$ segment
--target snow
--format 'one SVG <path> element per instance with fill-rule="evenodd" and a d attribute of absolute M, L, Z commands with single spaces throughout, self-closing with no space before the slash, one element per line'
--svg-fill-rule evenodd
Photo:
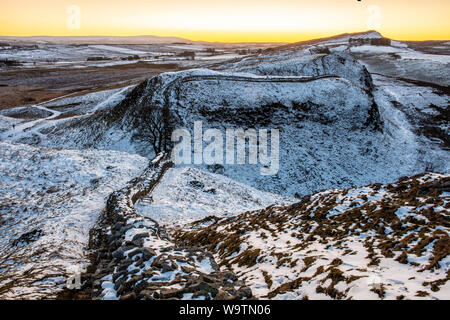
<path fill-rule="evenodd" d="M 185 45 L 172 45 L 168 46 L 169 48 L 183 50 L 188 50 L 201 51 L 207 48 L 207 46 L 201 45 L 193 45 L 187 44 Z"/>
<path fill-rule="evenodd" d="M 34 282 L 59 275 L 65 279 L 69 267 L 84 266 L 89 262 L 85 249 L 89 239 L 89 232 L 104 207 L 107 196 L 138 174 L 147 166 L 148 160 L 142 157 L 113 151 L 79 150 L 62 150 L 32 147 L 25 145 L 0 142 L 0 170 L 1 174 L 0 201 L 3 205 L 0 210 L 2 222 L 0 226 L 0 267 L 3 271 L 0 277 L 0 288 L 6 285 L 13 279 L 17 283 L 11 291 L 1 294 L 5 298 L 21 297 L 36 298 L 43 295 L 50 297 L 62 288 L 63 283 L 50 282 L 44 286 Z M 15 246 L 14 241 L 23 235 L 34 231 L 38 231 L 31 241 L 22 240 L 22 246 Z M 30 276 L 22 276 L 26 269 Z"/>
<path fill-rule="evenodd" d="M 92 48 L 99 49 L 103 51 L 109 51 L 121 53 L 132 55 L 135 55 L 146 54 L 147 52 L 120 47 L 116 46 L 106 45 L 91 45 L 88 47 Z"/>
<path fill-rule="evenodd" d="M 281 108 L 272 114 L 270 123 L 262 127 L 269 128 L 274 127 L 280 129 L 281 146 L 280 151 L 281 167 L 277 179 L 260 177 L 258 166 L 244 165 L 224 166 L 223 174 L 230 178 L 258 189 L 292 196 L 296 193 L 303 195 L 322 189 L 360 185 L 372 182 L 388 182 L 400 176 L 422 172 L 426 165 L 424 159 L 418 158 L 420 153 L 429 146 L 419 144 L 407 120 L 380 94 L 375 97 L 381 114 L 381 119 L 385 124 L 382 132 L 365 129 L 360 129 L 367 119 L 368 109 L 372 104 L 365 92 L 352 81 L 342 78 L 314 78 L 308 82 L 301 82 L 302 77 L 253 76 L 241 74 L 210 72 L 202 69 L 178 73 L 168 73 L 157 77 L 163 88 L 155 88 L 150 97 L 155 104 L 163 104 L 166 96 L 161 96 L 167 86 L 173 94 L 168 100 L 177 107 L 177 112 L 183 120 L 186 129 L 192 130 L 193 122 L 203 120 L 205 128 L 218 128 L 224 130 L 229 127 L 239 127 L 240 123 L 236 124 L 234 116 L 261 106 L 280 103 L 286 107 L 287 111 Z M 308 101 L 315 106 L 313 117 L 303 120 L 297 120 L 292 109 L 293 102 L 303 103 Z M 228 119 L 222 114 L 216 118 L 203 116 L 196 110 L 206 110 L 213 113 L 233 112 Z M 321 124 L 319 119 L 330 119 L 331 123 Z M 440 170 L 448 170 L 448 166 L 441 162 Z M 280 79 L 289 79 L 293 82 L 276 82 Z M 176 90 L 172 90 L 171 84 L 175 84 Z M 436 163 L 438 158 L 430 159 Z M 255 121 L 250 118 L 246 121 Z M 207 169 L 204 165 L 201 169 Z"/>
<path fill-rule="evenodd" d="M 448 66 L 446 66 L 448 69 L 450 62 L 450 56 L 448 55 L 428 54 L 411 51 L 407 51 L 409 52 L 402 52 L 400 56 L 404 59 L 421 60 L 425 60 L 437 63 L 445 64 Z"/>
<path fill-rule="evenodd" d="M 154 219 L 164 226 L 181 225 L 211 216 L 228 216 L 248 211 L 266 207 L 273 204 L 283 204 L 292 203 L 293 199 L 258 190 L 217 174 L 188 167 L 170 169 L 153 191 L 150 199 L 145 199 L 137 204 L 136 208 L 141 215 Z"/>
<path fill-rule="evenodd" d="M 377 245 L 380 241 L 397 237 L 393 233 L 379 239 L 374 229 L 358 236 L 358 230 L 353 230 L 345 225 L 342 229 L 333 225 L 333 220 L 359 207 L 350 205 L 356 199 L 376 193 L 372 200 L 364 202 L 364 209 L 383 203 L 392 205 L 403 201 L 400 193 L 385 192 L 386 187 L 375 190 L 372 186 L 343 190 L 331 190 L 312 195 L 308 202 L 314 204 L 310 209 L 300 206 L 295 209 L 278 207 L 242 214 L 230 219 L 221 220 L 208 227 L 207 231 L 221 234 L 218 245 L 223 251 L 216 252 L 215 258 L 222 263 L 226 262 L 239 277 L 245 279 L 257 299 L 267 299 L 269 292 L 276 292 L 270 299 L 300 299 L 306 296 L 310 299 L 332 299 L 332 296 L 318 290 L 319 286 L 326 288 L 334 282 L 327 276 L 333 268 L 339 270 L 345 278 L 337 281 L 332 288 L 344 294 L 343 298 L 376 300 L 381 298 L 372 289 L 377 285 L 382 285 L 384 289 L 383 299 L 394 300 L 401 295 L 408 299 L 420 299 L 416 294 L 420 291 L 427 292 L 427 299 L 443 298 L 449 295 L 449 285 L 442 285 L 439 291 L 431 291 L 429 286 L 424 283 L 445 278 L 449 268 L 449 260 L 447 256 L 439 262 L 441 268 L 433 270 L 426 268 L 430 261 L 436 240 L 430 242 L 419 256 L 414 253 L 409 254 L 407 264 L 395 260 L 402 251 L 393 246 L 389 247 L 396 253 L 393 258 L 384 257 Z M 325 226 L 330 220 L 333 230 L 345 232 L 338 236 L 315 234 L 315 238 L 309 239 L 308 236 L 314 234 L 314 229 L 308 228 L 299 233 L 296 228 L 302 228 L 316 224 L 315 215 L 307 220 L 303 216 L 309 210 L 313 211 L 323 205 L 337 212 L 320 221 Z M 235 259 L 247 249 L 260 250 L 256 265 L 239 264 Z M 400 207 L 396 213 L 400 221 L 404 223 L 408 216 L 422 217 L 421 208 L 408 208 Z M 239 235 L 240 251 L 232 254 L 222 247 L 225 240 Z M 297 279 L 303 279 L 298 286 L 293 285 L 278 293 L 274 289 Z M 449 175 L 427 174 L 426 178 L 431 181 L 447 177 Z M 441 228 L 434 225 L 430 230 L 425 231 L 421 238 L 434 235 L 433 231 Z M 375 255 L 379 260 L 379 264 L 372 264 L 370 260 L 370 250 L 374 250 Z M 364 225 L 372 220 L 365 218 L 365 210 L 357 220 Z M 436 209 L 437 200 L 434 204 L 436 215 L 445 214 L 446 209 Z M 264 272 L 269 275 L 272 283 L 270 287 L 265 280 Z M 406 248 L 413 248 L 417 242 L 406 243 Z M 420 229 L 403 235 L 405 240 L 407 234 L 418 234 Z M 194 234 L 205 230 L 192 228 Z M 305 258 L 313 259 L 307 266 Z M 277 216 L 280 222 L 272 223 Z M 444 200 L 445 196 L 441 194 L 440 199 Z M 426 201 L 430 198 L 425 198 L 418 201 Z M 239 230 L 248 230 L 244 234 Z M 384 219 L 383 226 L 388 223 Z M 340 209 L 334 204 L 340 204 Z"/>
<path fill-rule="evenodd" d="M 360 46 L 350 47 L 350 51 L 354 53 L 364 53 L 379 54 L 392 53 L 396 53 L 403 52 L 403 51 L 398 49 L 390 46 L 384 46 L 364 45 Z"/>
<path fill-rule="evenodd" d="M 241 57 L 242 57 L 241 55 L 229 53 L 230 54 L 223 54 L 208 56 L 202 56 L 196 57 L 196 60 L 205 61 L 223 60 L 234 59 Z"/>
<path fill-rule="evenodd" d="M 447 97 L 432 93 L 432 88 L 424 88 L 409 84 L 394 83 L 374 77 L 377 87 L 373 93 L 383 126 L 381 131 L 374 131 L 364 127 L 373 101 L 367 91 L 371 80 L 365 68 L 353 58 L 343 53 L 327 55 L 312 55 L 301 53 L 275 55 L 267 61 L 236 65 L 231 65 L 228 71 L 214 71 L 199 69 L 161 74 L 143 84 L 146 88 L 135 99 L 135 105 L 128 107 L 114 123 L 104 120 L 112 110 L 133 88 L 115 92 L 108 97 L 108 92 L 98 93 L 98 100 L 86 98 L 80 107 L 87 114 L 76 120 L 37 121 L 29 132 L 2 133 L 2 138 L 11 141 L 36 141 L 41 145 L 69 148 L 93 148 L 118 150 L 153 157 L 152 147 L 140 136 L 148 124 L 139 123 L 136 128 L 135 114 L 142 108 L 141 101 L 156 105 L 170 103 L 183 122 L 178 126 L 191 130 L 194 121 L 202 120 L 206 128 L 222 129 L 242 127 L 247 121 L 258 127 L 280 129 L 280 170 L 276 179 L 260 176 L 260 167 L 249 165 L 225 165 L 220 173 L 231 179 L 257 189 L 289 196 L 302 196 L 322 189 L 350 187 L 375 182 L 389 182 L 401 176 L 420 173 L 431 163 L 436 170 L 446 172 L 449 168 L 449 153 L 437 148 L 416 135 L 410 119 L 392 102 L 397 101 L 412 110 L 419 108 L 425 111 L 431 103 L 440 106 L 447 106 Z M 247 113 L 254 113 L 257 108 L 275 103 L 285 106 L 266 116 L 270 120 L 262 125 L 254 122 L 254 118 L 245 119 Z M 312 105 L 312 109 L 308 111 L 294 111 L 294 103 Z M 93 111 L 105 111 L 104 115 L 93 115 Z M 219 113 L 229 113 L 228 117 L 213 116 Z M 206 166 L 198 166 L 199 170 L 210 171 Z M 202 114 L 206 110 L 211 116 Z"/>
<path fill-rule="evenodd" d="M 244 57 L 231 53 L 197 57 L 197 61 L 182 62 L 186 66 L 211 65 L 217 70 L 198 69 L 162 74 L 145 82 L 122 113 L 117 107 L 136 87 L 127 87 L 75 96 L 71 95 L 36 105 L 0 111 L 0 234 L 0 288 L 13 285 L 1 298 L 50 298 L 63 288 L 71 267 L 85 267 L 88 263 L 86 248 L 90 230 L 97 220 L 110 193 L 121 188 L 144 169 L 154 154 L 142 133 L 149 124 L 136 121 L 136 114 L 147 104 L 170 105 L 182 121 L 179 125 L 191 131 L 194 121 L 203 121 L 205 130 L 247 127 L 276 128 L 281 131 L 280 172 L 274 177 L 261 177 L 258 165 L 225 165 L 218 169 L 207 165 L 181 166 L 170 169 L 147 197 L 135 206 L 141 217 L 151 218 L 168 228 L 184 228 L 195 230 L 214 225 L 214 219 L 192 223 L 208 217 L 238 219 L 242 213 L 272 207 L 275 215 L 281 215 L 285 206 L 294 203 L 293 195 L 299 197 L 319 191 L 305 210 L 309 210 L 309 230 L 303 230 L 294 217 L 290 217 L 278 232 L 249 226 L 242 235 L 239 250 L 226 257 L 231 260 L 247 249 L 259 248 L 263 253 L 254 267 L 232 265 L 238 275 L 245 278 L 257 297 L 264 299 L 269 291 L 300 276 L 311 277 L 323 266 L 327 269 L 335 258 L 343 259 L 339 269 L 348 277 L 357 277 L 351 283 L 337 282 L 335 289 L 357 299 L 379 299 L 371 286 L 381 282 L 386 288 L 385 299 L 395 299 L 401 295 L 417 300 L 416 292 L 426 290 L 432 299 L 448 299 L 450 287 L 448 282 L 435 293 L 422 283 L 444 278 L 450 264 L 450 257 L 442 258 L 437 271 L 417 271 L 429 262 L 436 239 L 427 244 L 422 255 L 408 254 L 408 265 L 383 257 L 378 266 L 369 265 L 367 242 L 376 238 L 376 230 L 362 230 L 355 221 L 350 227 L 355 234 L 346 236 L 342 241 L 305 241 L 305 237 L 322 226 L 312 219 L 324 207 L 323 200 L 336 196 L 336 205 L 327 211 L 325 219 L 337 219 L 350 210 L 373 204 L 379 211 L 382 202 L 392 196 L 387 187 L 357 187 L 375 182 L 389 183 L 401 176 L 418 174 L 430 167 L 445 174 L 425 176 L 421 181 L 446 176 L 450 170 L 450 154 L 436 137 L 429 138 L 417 133 L 427 120 L 444 115 L 448 107 L 448 96 L 433 85 L 448 86 L 450 56 L 442 54 L 427 54 L 412 49 L 402 42 L 393 41 L 391 46 L 349 46 L 349 38 L 382 38 L 378 32 L 347 36 L 310 46 L 302 46 Z M 26 67 L 85 67 L 85 55 L 169 55 L 173 53 L 140 51 L 131 46 L 107 45 L 80 46 L 75 49 L 57 45 L 30 49 L 8 48 L 0 52 L 0 58 L 11 57 L 27 61 Z M 294 291 L 276 294 L 275 299 L 330 299 L 316 288 L 332 284 L 325 273 L 300 284 Z M 431 221 L 419 213 L 431 207 L 436 214 L 444 214 L 448 205 L 448 191 L 441 205 L 399 206 L 393 214 L 400 222 L 413 216 L 427 224 Z M 157 237 L 149 237 L 143 245 L 154 249 L 160 254 L 174 243 Z M 382 125 L 381 131 L 366 127 L 365 123 L 373 104 L 377 107 Z M 119 299 L 110 276 L 102 279 L 103 300 Z M 155 226 L 137 218 L 126 236 L 126 240 Z M 197 270 L 207 273 L 213 272 L 213 264 L 208 258 L 194 263 Z M 207 47 L 202 45 L 172 45 L 165 48 L 200 51 Z M 265 105 L 280 104 L 261 118 L 254 115 Z M 328 46 L 333 54 L 310 54 L 310 48 Z M 394 226 L 386 226 L 383 235 L 398 242 Z M 172 280 L 176 273 L 156 274 L 152 281 Z M 114 60 L 92 64 L 98 66 L 108 66 L 131 62 Z M 436 225 L 429 233 L 449 234 L 448 228 Z M 286 262 L 280 264 L 276 254 L 286 254 L 295 267 Z M 261 271 L 269 272 L 274 284 L 269 288 Z M 448 125 L 445 121 L 434 126 L 447 133 Z M 315 261 L 306 269 L 305 257 L 316 257 Z M 33 119 L 12 118 L 30 112 Z M 56 119 L 71 111 L 76 115 L 66 119 Z M 422 85 L 411 84 L 407 79 L 425 81 Z M 332 227 L 334 231 L 344 231 L 340 225 Z M 276 225 L 268 222 L 268 229 L 275 230 Z M 225 225 L 218 228 L 219 233 L 227 231 Z M 20 141 L 49 148 L 25 145 Z M 233 61 L 214 64 L 225 59 Z M 306 244 L 300 251 L 296 246 Z M 58 61 L 45 63 L 45 59 Z"/>

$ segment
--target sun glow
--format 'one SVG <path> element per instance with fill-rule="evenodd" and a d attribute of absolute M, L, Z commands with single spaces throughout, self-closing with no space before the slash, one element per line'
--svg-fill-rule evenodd
<path fill-rule="evenodd" d="M 169 1 L 137 0 L 119 0 L 115 1 L 97 0 L 43 0 L 39 1 L 19 0 L 14 1 L 0 0 L 0 36 L 26 36 L 45 35 L 68 36 L 93 35 L 114 35 L 121 36 L 146 35 L 177 36 L 197 40 L 237 42 L 235 41 L 266 41 L 289 42 L 347 32 L 365 31 L 370 28 L 371 13 L 367 10 L 369 6 L 377 6 L 380 11 L 379 25 L 376 29 L 386 36 L 401 40 L 450 39 L 450 20 L 447 15 L 450 10 L 450 0 L 396 0 L 361 1 L 351 0 L 229 0 L 225 1 L 213 0 L 173 0 Z M 67 20 L 71 17 L 67 10 L 70 5 L 80 8 L 80 28 L 67 28 Z"/>

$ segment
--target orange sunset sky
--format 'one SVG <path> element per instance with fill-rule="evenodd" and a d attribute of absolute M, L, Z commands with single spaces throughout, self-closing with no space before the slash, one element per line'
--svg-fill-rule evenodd
<path fill-rule="evenodd" d="M 450 0 L 375 0 L 371 1 L 343 0 L 169 0 L 161 1 L 147 0 L 0 0 L 0 36 L 35 36 L 39 35 L 60 36 L 114 35 L 119 36 L 147 35 L 176 36 L 196 40 L 236 42 L 244 41 L 291 42 L 349 32 L 369 30 L 374 17 L 368 10 L 368 6 L 376 5 L 381 10 L 376 29 L 387 37 L 402 40 L 450 40 Z M 79 28 L 69 28 L 67 22 L 71 15 L 67 10 L 72 4 L 80 8 Z"/>

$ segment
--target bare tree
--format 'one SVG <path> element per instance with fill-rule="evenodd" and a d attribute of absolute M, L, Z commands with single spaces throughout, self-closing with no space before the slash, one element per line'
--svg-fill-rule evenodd
<path fill-rule="evenodd" d="M 172 121 L 171 113 L 168 107 L 153 106 L 141 107 L 139 114 L 134 120 L 140 123 L 136 126 L 141 128 L 141 139 L 147 140 L 152 146 L 156 154 L 168 151 L 171 147 L 171 141 L 170 137 L 174 127 Z"/>

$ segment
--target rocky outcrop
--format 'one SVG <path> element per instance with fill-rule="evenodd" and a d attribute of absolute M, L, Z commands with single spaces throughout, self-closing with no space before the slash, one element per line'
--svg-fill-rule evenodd
<path fill-rule="evenodd" d="M 160 151 L 169 151 L 171 147 L 170 134 L 173 129 L 183 128 L 193 133 L 194 121 L 202 121 L 204 130 L 214 128 L 223 132 L 227 129 L 280 129 L 280 169 L 276 176 L 260 176 L 262 165 L 224 165 L 223 175 L 256 188 L 289 196 L 308 194 L 322 189 L 341 188 L 378 182 L 388 182 L 405 175 L 411 175 L 425 171 L 429 161 L 423 157 L 422 147 L 399 114 L 390 109 L 389 103 L 374 97 L 375 89 L 370 75 L 362 64 L 346 54 L 311 55 L 303 53 L 272 55 L 268 61 L 254 61 L 233 66 L 220 72 L 203 69 L 161 74 L 149 79 L 132 90 L 123 101 L 111 109 L 97 114 L 88 119 L 77 119 L 68 127 L 56 129 L 52 134 L 70 137 L 70 144 L 82 140 L 83 146 L 93 146 L 99 148 L 124 148 L 128 151 L 151 157 Z M 201 169 L 210 169 L 204 164 Z"/>
<path fill-rule="evenodd" d="M 305 55 L 280 61 L 272 61 L 252 64 L 248 66 L 238 66 L 233 68 L 233 71 L 250 73 L 258 75 L 275 76 L 301 76 L 316 77 L 326 75 L 334 75 L 346 79 L 367 90 L 370 91 L 374 88 L 372 78 L 366 67 L 359 63 L 356 59 L 349 55 L 344 53 L 334 53 Z"/>
<path fill-rule="evenodd" d="M 194 119 L 221 122 L 225 119 L 228 126 L 242 126 L 243 124 L 255 126 L 274 126 L 285 125 L 293 121 L 308 121 L 338 125 L 352 130 L 367 128 L 381 129 L 381 122 L 379 111 L 371 93 L 373 86 L 371 77 L 364 66 L 348 55 L 334 53 L 326 55 L 309 55 L 291 59 L 248 66 L 239 66 L 220 72 L 203 69 L 198 69 L 158 75 L 144 82 L 135 88 L 116 106 L 110 110 L 93 115 L 86 119 L 81 118 L 67 123 L 62 128 L 55 128 L 49 133 L 53 140 L 66 135 L 68 131 L 83 129 L 83 136 L 78 137 L 77 131 L 72 132 L 71 139 L 84 146 L 91 145 L 98 147 L 117 144 L 120 140 L 127 139 L 136 147 L 139 154 L 148 155 L 153 146 L 150 142 L 153 111 L 166 108 L 171 115 L 170 128 L 191 126 Z M 297 108 L 303 105 L 311 106 L 307 110 Z"/>
<path fill-rule="evenodd" d="M 448 174 L 427 173 L 411 177 L 404 177 L 394 183 L 384 185 L 378 184 L 342 190 L 328 190 L 308 196 L 298 203 L 287 206 L 274 206 L 261 210 L 241 214 L 234 217 L 200 221 L 176 232 L 175 237 L 182 245 L 197 244 L 213 252 L 219 264 L 236 272 L 239 277 L 252 279 L 251 287 L 256 297 L 274 299 L 446 299 L 449 294 L 450 269 L 449 265 L 450 249 L 450 239 L 448 234 L 450 201 L 450 178 Z"/>
<path fill-rule="evenodd" d="M 130 182 L 128 186 L 110 195 L 104 212 L 96 228 L 91 231 L 90 247 L 92 251 L 91 264 L 86 273 L 82 275 L 83 289 L 76 291 L 66 290 L 60 294 L 59 299 L 95 299 L 148 300 L 189 299 L 224 300 L 252 298 L 251 290 L 231 272 L 220 270 L 211 254 L 195 246 L 181 247 L 174 244 L 165 231 L 156 221 L 139 215 L 134 208 L 134 203 L 148 194 L 172 165 L 167 156 L 159 155 L 150 165 L 144 174 Z"/>

